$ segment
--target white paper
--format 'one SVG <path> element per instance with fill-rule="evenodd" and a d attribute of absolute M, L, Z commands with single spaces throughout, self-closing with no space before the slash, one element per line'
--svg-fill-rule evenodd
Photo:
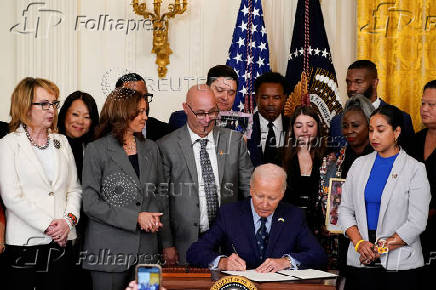
<path fill-rule="evenodd" d="M 308 269 L 304 270 L 282 270 L 277 273 L 260 273 L 253 269 L 254 270 L 238 271 L 221 271 L 224 273 L 230 275 L 247 277 L 250 280 L 257 282 L 264 282 L 287 281 L 308 279 L 333 278 L 338 276 L 328 272 L 317 270 Z"/>
<path fill-rule="evenodd" d="M 330 278 L 337 277 L 337 275 L 335 274 L 319 270 L 307 269 L 303 270 L 286 270 L 278 271 L 281 273 L 300 278 L 301 279 L 313 279 L 326 278 Z"/>

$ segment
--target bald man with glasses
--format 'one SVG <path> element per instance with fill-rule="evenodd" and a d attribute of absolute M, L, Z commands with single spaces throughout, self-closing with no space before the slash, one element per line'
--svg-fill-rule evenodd
<path fill-rule="evenodd" d="M 168 182 L 170 217 L 173 244 L 163 244 L 166 262 L 186 264 L 186 252 L 190 245 L 209 229 L 214 222 L 219 206 L 226 203 L 239 200 L 249 195 L 249 182 L 253 167 L 247 149 L 246 144 L 240 133 L 229 129 L 216 127 L 215 122 L 219 112 L 214 93 L 207 85 L 196 85 L 189 89 L 183 108 L 187 116 L 187 124 L 159 140 L 158 143 L 162 156 L 165 177 Z"/>

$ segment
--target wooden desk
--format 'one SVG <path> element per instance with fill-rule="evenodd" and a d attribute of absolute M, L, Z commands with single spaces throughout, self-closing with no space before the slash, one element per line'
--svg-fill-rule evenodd
<path fill-rule="evenodd" d="M 329 279 L 318 279 L 297 281 L 279 282 L 253 282 L 258 290 L 279 290 L 284 289 L 307 290 L 314 290 L 318 289 L 331 290 L 336 290 L 336 278 L 331 278 Z M 164 287 L 169 290 L 176 289 L 205 290 L 205 289 L 209 290 L 215 282 L 225 275 L 219 272 L 213 271 L 211 278 L 170 277 L 165 277 L 162 282 Z"/>

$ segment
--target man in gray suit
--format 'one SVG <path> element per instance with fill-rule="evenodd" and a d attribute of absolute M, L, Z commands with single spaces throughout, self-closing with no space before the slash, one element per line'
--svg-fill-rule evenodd
<path fill-rule="evenodd" d="M 214 220 L 219 206 L 225 203 L 236 201 L 249 195 L 249 181 L 253 168 L 244 139 L 239 132 L 224 128 L 215 127 L 215 121 L 218 116 L 218 109 L 213 91 L 206 85 L 198 85 L 189 89 L 183 108 L 187 116 L 187 124 L 159 140 L 158 144 L 161 152 L 165 178 L 168 183 L 168 190 L 170 210 L 170 224 L 172 232 L 173 244 L 163 244 L 166 262 L 173 263 L 178 260 L 180 264 L 186 264 L 186 251 L 192 243 L 198 240 L 199 235 L 207 231 Z"/>

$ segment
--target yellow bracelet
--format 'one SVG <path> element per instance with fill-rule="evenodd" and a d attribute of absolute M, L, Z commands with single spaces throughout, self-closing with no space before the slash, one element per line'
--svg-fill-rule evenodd
<path fill-rule="evenodd" d="M 358 250 L 360 243 L 364 241 L 362 238 L 361 240 L 360 240 L 356 243 L 355 247 L 354 247 L 356 252 L 358 252 Z"/>

